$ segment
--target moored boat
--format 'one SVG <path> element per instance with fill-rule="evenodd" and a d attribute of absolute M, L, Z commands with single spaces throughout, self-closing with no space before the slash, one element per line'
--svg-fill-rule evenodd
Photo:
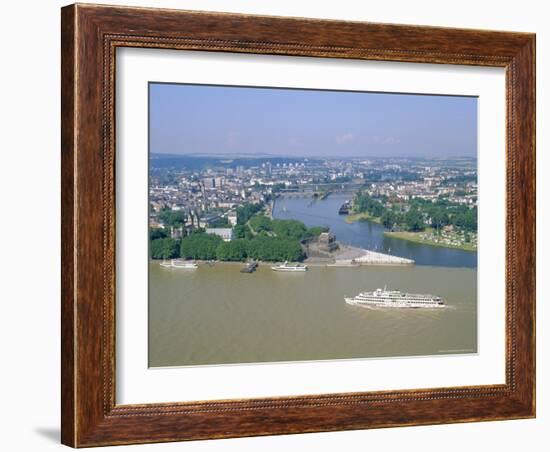
<path fill-rule="evenodd" d="M 341 215 L 348 215 L 350 212 L 351 204 L 349 200 L 346 200 L 341 206 L 339 209 L 338 214 Z"/>
<path fill-rule="evenodd" d="M 258 265 L 259 264 L 255 261 L 250 261 L 239 271 L 242 273 L 252 273 L 257 269 Z"/>
<path fill-rule="evenodd" d="M 161 266 L 167 268 L 193 269 L 199 268 L 198 267 L 198 266 L 195 262 L 191 261 L 187 261 L 172 259 L 168 262 L 164 261 L 160 263 Z"/>
<path fill-rule="evenodd" d="M 301 264 L 290 265 L 287 260 L 284 263 L 279 265 L 273 266 L 270 268 L 274 271 L 289 272 L 303 272 L 307 271 L 307 265 Z"/>

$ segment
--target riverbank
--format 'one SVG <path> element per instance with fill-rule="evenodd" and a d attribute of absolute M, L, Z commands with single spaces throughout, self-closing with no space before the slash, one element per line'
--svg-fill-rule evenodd
<path fill-rule="evenodd" d="M 384 231 L 382 235 L 389 237 L 430 246 L 446 248 L 472 252 L 478 251 L 475 245 L 461 242 L 459 238 L 452 235 L 449 235 L 448 237 L 436 235 L 431 229 L 427 229 L 420 232 L 396 231 Z M 381 225 L 381 221 L 380 217 L 374 217 L 366 212 L 360 213 L 347 215 L 345 219 L 346 223 L 351 224 L 360 221 L 365 221 Z"/>
<path fill-rule="evenodd" d="M 381 221 L 379 217 L 374 217 L 370 215 L 366 212 L 361 212 L 363 213 L 356 213 L 347 215 L 345 218 L 346 223 L 351 224 L 358 221 L 369 221 L 374 223 L 381 224 Z"/>
<path fill-rule="evenodd" d="M 430 246 L 447 248 L 456 249 L 464 251 L 475 252 L 477 251 L 477 247 L 471 244 L 454 244 L 445 242 L 435 241 L 437 239 L 430 239 L 433 235 L 426 231 L 419 232 L 393 231 L 385 231 L 384 236 L 395 238 L 412 242 Z"/>
<path fill-rule="evenodd" d="M 337 249 L 330 253 L 326 253 L 326 256 L 320 257 L 319 256 L 306 258 L 303 262 L 308 265 L 313 266 L 331 266 L 352 267 L 360 265 L 414 265 L 414 260 L 388 254 L 373 251 L 357 247 L 346 245 L 339 243 Z M 210 266 L 223 264 L 243 266 L 248 261 L 197 260 L 189 260 L 201 265 L 205 265 Z M 276 265 L 276 262 L 268 261 L 255 260 L 259 265 L 266 266 L 271 266 Z M 164 260 L 154 259 L 153 262 L 162 262 Z"/>

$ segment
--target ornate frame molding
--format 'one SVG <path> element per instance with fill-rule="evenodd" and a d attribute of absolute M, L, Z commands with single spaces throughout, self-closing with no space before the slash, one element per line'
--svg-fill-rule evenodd
<path fill-rule="evenodd" d="M 77 4 L 62 8 L 62 412 L 62 442 L 73 447 L 367 428 L 534 417 L 535 411 L 535 135 L 535 37 L 531 34 L 285 18 L 84 5 Z M 140 47 L 269 54 L 506 67 L 507 140 L 506 299 L 506 384 L 499 385 L 252 399 L 120 406 L 115 404 L 115 108 L 114 101 L 116 52 L 117 47 Z"/>

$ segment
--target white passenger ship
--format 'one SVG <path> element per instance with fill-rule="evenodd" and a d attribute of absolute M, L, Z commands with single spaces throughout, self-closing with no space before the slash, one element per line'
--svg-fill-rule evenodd
<path fill-rule="evenodd" d="M 198 266 L 195 262 L 189 261 L 185 261 L 172 259 L 168 262 L 164 261 L 159 264 L 163 267 L 168 268 L 194 269 L 198 268 Z"/>
<path fill-rule="evenodd" d="M 290 272 L 303 272 L 307 271 L 307 265 L 300 264 L 290 265 L 287 261 L 282 264 L 274 266 L 270 268 L 275 271 Z"/>
<path fill-rule="evenodd" d="M 441 297 L 430 295 L 406 293 L 396 290 L 388 290 L 379 288 L 373 292 L 364 292 L 352 298 L 345 298 L 346 303 L 353 305 L 366 306 L 400 308 L 437 308 L 444 307 L 445 303 Z"/>

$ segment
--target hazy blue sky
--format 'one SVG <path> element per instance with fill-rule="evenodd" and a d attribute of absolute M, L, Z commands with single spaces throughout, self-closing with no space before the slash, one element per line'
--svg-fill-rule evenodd
<path fill-rule="evenodd" d="M 267 154 L 296 156 L 475 156 L 477 136 L 477 98 L 462 97 L 305 90 L 165 84 L 150 84 L 150 151 L 157 153 L 190 154 Z"/>

